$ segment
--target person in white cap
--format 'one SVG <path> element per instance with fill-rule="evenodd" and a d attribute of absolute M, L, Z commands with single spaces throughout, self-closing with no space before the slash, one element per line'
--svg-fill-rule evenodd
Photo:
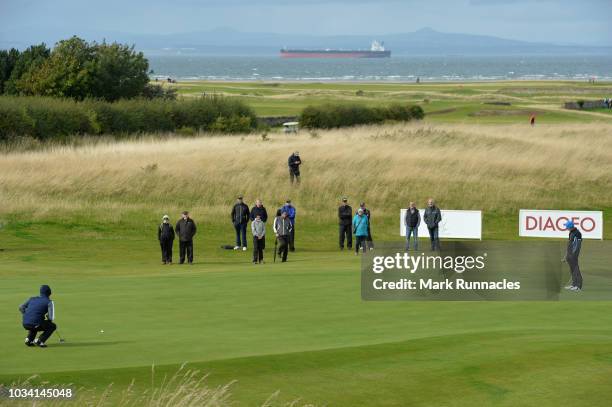
<path fill-rule="evenodd" d="M 158 241 L 159 239 L 162 255 L 162 264 L 167 265 L 172 264 L 172 258 L 173 242 L 175 237 L 175 233 L 172 225 L 170 224 L 168 215 L 164 215 L 162 219 L 162 223 L 158 226 Z"/>

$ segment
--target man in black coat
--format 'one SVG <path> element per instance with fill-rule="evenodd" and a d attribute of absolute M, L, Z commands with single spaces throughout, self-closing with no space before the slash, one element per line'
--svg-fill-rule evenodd
<path fill-rule="evenodd" d="M 172 258 L 173 242 L 175 237 L 175 233 L 173 228 L 169 221 L 169 215 L 164 215 L 162 219 L 162 223 L 158 226 L 158 239 L 160 243 L 162 255 L 162 262 L 165 266 L 167 264 L 172 265 Z"/>
<path fill-rule="evenodd" d="M 442 219 L 441 211 L 435 204 L 435 202 L 431 197 L 428 201 L 427 207 L 424 212 L 423 219 L 427 226 L 429 232 L 431 244 L 431 250 L 440 250 L 439 229 L 439 224 Z"/>
<path fill-rule="evenodd" d="M 294 181 L 300 184 L 300 170 L 299 168 L 302 162 L 298 151 L 295 151 L 288 159 L 288 165 L 289 169 L 290 181 L 293 185 Z"/>
<path fill-rule="evenodd" d="M 342 204 L 338 207 L 339 230 L 339 244 L 340 250 L 344 250 L 344 243 L 346 237 L 347 244 L 347 248 L 350 249 L 352 248 L 352 220 L 353 216 L 352 211 L 352 207 L 348 205 L 348 201 L 346 197 L 342 197 Z"/>
<path fill-rule="evenodd" d="M 243 202 L 243 196 L 238 196 L 237 200 L 231 211 L 231 217 L 236 233 L 236 245 L 233 250 L 241 250 L 246 251 L 247 247 L 246 232 L 250 214 L 248 206 Z"/>
<path fill-rule="evenodd" d="M 188 211 L 182 211 L 182 218 L 177 223 L 175 227 L 175 231 L 179 238 L 180 260 L 180 264 L 184 264 L 186 255 L 189 265 L 193 264 L 193 238 L 197 230 L 195 222 L 190 217 Z"/>
<path fill-rule="evenodd" d="M 255 205 L 251 210 L 250 213 L 250 217 L 251 221 L 254 221 L 257 216 L 260 216 L 260 219 L 265 223 L 267 222 L 268 216 L 266 208 L 263 206 L 263 202 L 259 199 L 257 199 Z"/>

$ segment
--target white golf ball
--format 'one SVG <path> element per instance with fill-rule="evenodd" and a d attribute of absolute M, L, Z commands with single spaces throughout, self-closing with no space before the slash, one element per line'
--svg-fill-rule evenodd
<path fill-rule="evenodd" d="M 100 330 L 101 335 L 103 332 L 104 334 L 104 330 Z"/>

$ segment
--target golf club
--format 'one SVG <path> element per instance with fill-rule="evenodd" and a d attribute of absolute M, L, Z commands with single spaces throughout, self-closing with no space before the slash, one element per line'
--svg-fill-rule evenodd
<path fill-rule="evenodd" d="M 57 334 L 59 339 L 59 343 L 64 343 L 66 342 L 64 338 L 63 338 L 59 332 L 60 331 L 56 331 Z"/>

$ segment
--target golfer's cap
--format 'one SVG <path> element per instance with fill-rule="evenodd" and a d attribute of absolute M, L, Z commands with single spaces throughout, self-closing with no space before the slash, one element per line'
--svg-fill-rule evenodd
<path fill-rule="evenodd" d="M 564 224 L 564 227 L 567 229 L 571 229 L 575 227 L 573 226 L 575 226 L 573 221 L 569 220 Z"/>
<path fill-rule="evenodd" d="M 348 198 L 346 197 L 342 197 L 342 201 L 345 202 L 349 201 L 348 200 Z"/>
<path fill-rule="evenodd" d="M 161 218 L 164 219 L 169 219 L 169 216 L 167 215 L 165 215 Z"/>

